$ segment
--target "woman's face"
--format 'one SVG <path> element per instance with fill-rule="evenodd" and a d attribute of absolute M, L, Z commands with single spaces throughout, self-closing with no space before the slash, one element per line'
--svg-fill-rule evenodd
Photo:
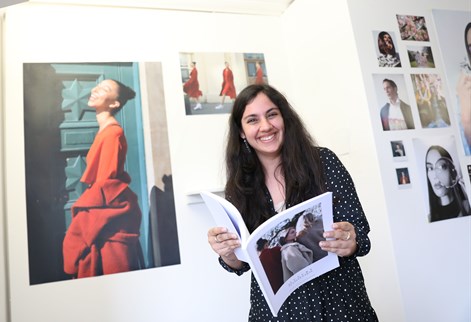
<path fill-rule="evenodd" d="M 259 93 L 251 103 L 247 105 L 241 119 L 242 129 L 241 137 L 246 139 L 250 145 L 255 151 L 260 158 L 265 157 L 278 158 L 280 155 L 284 137 L 284 120 L 278 107 L 263 93 Z"/>
<path fill-rule="evenodd" d="M 430 150 L 427 155 L 426 160 L 426 166 L 428 179 L 432 188 L 434 192 L 437 197 L 442 197 L 446 196 L 452 192 L 449 187 L 453 185 L 453 179 L 451 173 L 451 168 L 450 162 L 443 158 L 437 150 Z"/>
<path fill-rule="evenodd" d="M 285 238 L 286 242 L 293 242 L 296 238 L 296 231 L 294 227 L 290 227 L 287 232 L 287 234 Z"/>
<path fill-rule="evenodd" d="M 119 102 L 117 101 L 119 94 L 119 88 L 117 83 L 112 80 L 104 80 L 91 90 L 91 95 L 88 102 L 88 106 L 94 108 L 98 110 L 104 110 L 113 108 L 117 107 L 116 105 L 117 103 L 119 107 Z"/>

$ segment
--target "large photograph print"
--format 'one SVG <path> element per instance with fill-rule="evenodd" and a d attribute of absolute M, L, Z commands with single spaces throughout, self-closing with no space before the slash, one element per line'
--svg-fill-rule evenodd
<path fill-rule="evenodd" d="M 161 63 L 28 63 L 24 64 L 24 105 L 25 157 L 29 276 L 31 285 L 64 280 L 125 272 L 180 263 L 172 178 L 162 85 Z M 148 92 L 141 91 L 141 84 L 145 84 Z"/>
<path fill-rule="evenodd" d="M 459 140 L 465 155 L 471 155 L 471 122 L 470 118 L 471 112 L 471 16 L 469 11 L 433 10 L 433 15 L 436 26 L 439 45 L 443 59 L 447 84 L 450 89 L 452 99 L 451 104 L 454 108 L 454 116 L 459 126 Z"/>
<path fill-rule="evenodd" d="M 422 183 L 423 193 L 427 207 L 427 218 L 429 222 L 436 222 L 471 215 L 471 207 L 466 187 L 466 180 L 461 171 L 461 166 L 456 148 L 455 138 L 452 136 L 445 136 L 432 136 L 425 138 L 417 138 L 413 139 L 414 148 L 417 158 L 417 166 L 419 173 L 419 179 Z"/>

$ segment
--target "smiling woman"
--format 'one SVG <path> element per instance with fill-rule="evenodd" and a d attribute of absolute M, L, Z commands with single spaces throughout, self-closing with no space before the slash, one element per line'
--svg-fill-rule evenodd
<path fill-rule="evenodd" d="M 327 148 L 319 147 L 307 131 L 300 118 L 281 92 L 268 85 L 250 85 L 241 91 L 236 98 L 229 121 L 228 141 L 226 151 L 227 182 L 225 188 L 225 196 L 241 213 L 250 233 L 281 209 L 285 209 L 327 191 L 333 191 L 334 207 L 334 223 L 331 231 L 325 231 L 323 237 L 329 240 L 312 241 L 322 252 L 330 252 L 340 256 L 340 267 L 301 286 L 291 294 L 281 307 L 277 317 L 273 317 L 256 279 L 252 278 L 249 321 L 305 321 L 322 322 L 328 316 L 331 321 L 344 321 L 346 315 L 352 320 L 376 322 L 377 318 L 366 293 L 363 277 L 356 257 L 366 255 L 370 250 L 369 226 L 357 196 L 351 177 L 335 154 Z M 234 250 L 241 245 L 236 235 L 228 233 L 226 227 L 214 227 L 208 230 L 208 241 L 215 253 L 219 255 L 219 262 L 226 271 L 240 275 L 249 270 L 249 265 L 236 257 Z M 283 246 L 286 250 L 283 262 L 287 278 L 307 261 L 312 261 L 313 252 L 305 247 L 297 246 L 295 229 L 285 235 L 292 242 Z M 288 258 L 295 253 L 302 255 L 292 262 Z"/>
<path fill-rule="evenodd" d="M 89 186 L 72 207 L 72 221 L 67 231 L 63 242 L 64 270 L 69 275 L 78 278 L 109 274 L 139 269 L 142 264 L 142 259 L 139 240 L 139 232 L 141 220 L 141 213 L 136 196 L 129 186 L 131 179 L 124 167 L 127 150 L 127 143 L 123 130 L 114 116 L 126 103 L 130 99 L 134 98 L 135 92 L 120 82 L 113 80 L 104 80 L 92 89 L 88 105 L 96 110 L 96 116 L 99 126 L 99 130 L 87 155 L 87 166 L 80 180 Z"/>

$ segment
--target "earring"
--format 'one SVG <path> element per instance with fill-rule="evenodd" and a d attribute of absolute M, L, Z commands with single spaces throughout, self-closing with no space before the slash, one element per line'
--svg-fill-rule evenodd
<path fill-rule="evenodd" d="M 243 140 L 246 150 L 250 153 L 251 153 L 251 149 L 250 146 L 247 141 L 245 137 Z"/>

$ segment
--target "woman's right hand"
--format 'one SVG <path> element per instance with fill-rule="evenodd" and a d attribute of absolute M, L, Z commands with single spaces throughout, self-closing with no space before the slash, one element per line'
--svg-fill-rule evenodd
<path fill-rule="evenodd" d="M 233 233 L 228 232 L 227 228 L 223 227 L 214 227 L 209 229 L 207 234 L 208 242 L 215 253 L 216 253 L 223 259 L 226 264 L 235 269 L 241 268 L 243 264 L 240 260 L 239 261 L 234 253 L 235 249 L 241 246 L 240 241 L 237 235 Z"/>

